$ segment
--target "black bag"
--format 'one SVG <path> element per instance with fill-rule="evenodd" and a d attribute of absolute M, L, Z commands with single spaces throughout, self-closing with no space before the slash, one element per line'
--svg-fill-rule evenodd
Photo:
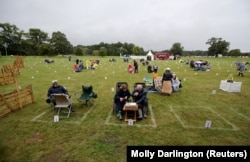
<path fill-rule="evenodd" d="M 180 81 L 179 88 L 182 88 L 181 79 Z"/>
<path fill-rule="evenodd" d="M 47 98 L 46 101 L 46 103 L 51 103 L 51 102 L 50 98 Z"/>

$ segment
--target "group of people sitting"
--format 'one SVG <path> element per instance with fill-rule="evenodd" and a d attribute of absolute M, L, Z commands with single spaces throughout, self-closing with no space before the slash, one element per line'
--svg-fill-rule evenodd
<path fill-rule="evenodd" d="M 207 71 L 211 69 L 211 66 L 209 62 L 205 60 L 200 60 L 196 61 L 192 60 L 190 62 L 190 67 L 195 69 L 193 70 L 196 71 Z"/>
<path fill-rule="evenodd" d="M 49 63 L 54 63 L 54 60 L 51 60 L 47 58 L 45 58 L 44 62 L 48 64 Z"/>
<path fill-rule="evenodd" d="M 76 63 L 74 64 L 73 68 L 75 72 L 80 72 L 84 69 L 88 69 L 93 70 L 97 69 L 99 62 L 99 60 L 87 60 L 86 62 L 86 66 L 84 66 L 83 61 L 78 59 L 76 59 Z"/>
<path fill-rule="evenodd" d="M 153 66 L 149 64 L 147 68 L 148 73 L 157 73 L 158 69 L 158 65 L 156 64 L 152 67 Z"/>
<path fill-rule="evenodd" d="M 121 120 L 123 119 L 124 113 L 123 109 L 124 105 L 128 102 L 130 102 L 130 98 L 132 97 L 133 102 L 135 102 L 138 106 L 138 112 L 137 110 L 138 117 L 136 117 L 140 120 L 144 118 L 147 118 L 147 110 L 146 112 L 148 102 L 147 95 L 147 91 L 143 86 L 142 84 L 137 84 L 135 88 L 132 92 L 132 94 L 129 90 L 127 84 L 121 84 L 116 93 L 114 97 L 114 102 L 116 106 L 117 118 L 119 118 Z"/>
<path fill-rule="evenodd" d="M 78 60 L 77 58 L 76 63 L 77 64 L 74 64 L 73 68 L 75 72 L 80 72 L 85 68 L 83 64 L 83 61 L 82 60 Z"/>
<path fill-rule="evenodd" d="M 131 97 L 132 99 L 132 101 L 136 103 L 138 106 L 138 119 L 148 118 L 147 117 L 147 109 L 146 111 L 148 105 L 147 90 L 145 89 L 144 88 L 142 84 L 137 84 L 135 88 L 132 93 L 129 90 L 127 84 L 121 84 L 121 85 L 118 89 L 114 97 L 114 103 L 116 104 L 116 108 L 117 116 L 121 121 L 123 119 L 124 113 L 123 108 L 126 103 L 131 101 Z M 46 102 L 50 104 L 56 105 L 56 102 L 54 98 L 53 99 L 53 94 L 64 94 L 68 96 L 70 99 L 71 95 L 69 95 L 68 90 L 63 86 L 59 84 L 57 80 L 54 80 L 49 88 L 47 93 L 47 97 Z M 71 110 L 73 112 L 75 111 L 72 107 Z"/>
<path fill-rule="evenodd" d="M 117 117 L 121 120 L 123 119 L 124 113 L 123 109 L 124 105 L 128 102 L 134 102 L 138 105 L 137 118 L 140 120 L 144 119 L 142 118 L 147 118 L 148 100 L 147 95 L 147 91 L 143 84 L 137 84 L 131 93 L 129 89 L 128 90 L 128 85 L 124 83 L 119 86 L 115 94 L 113 99 L 114 99 L 115 108 L 117 113 Z M 166 68 L 164 73 L 162 77 L 158 77 L 158 73 L 154 73 L 154 83 L 155 89 L 161 93 L 165 93 L 165 94 L 169 95 L 173 92 L 175 92 L 182 88 L 181 82 L 176 75 L 176 74 L 171 72 L 170 68 Z M 51 87 L 48 89 L 46 102 L 51 103 L 55 105 L 55 100 L 53 100 L 52 94 L 65 94 L 69 96 L 70 99 L 70 96 L 66 88 L 60 85 L 57 80 L 53 80 L 52 83 Z M 74 112 L 74 110 L 72 107 L 72 112 Z"/>
<path fill-rule="evenodd" d="M 170 68 L 166 68 L 164 73 L 162 77 L 159 77 L 157 74 L 156 78 L 154 73 L 154 85 L 156 90 L 162 94 L 165 94 L 170 95 L 171 93 L 179 91 L 180 88 L 182 88 L 181 80 L 179 80 L 176 74 L 171 72 Z"/>

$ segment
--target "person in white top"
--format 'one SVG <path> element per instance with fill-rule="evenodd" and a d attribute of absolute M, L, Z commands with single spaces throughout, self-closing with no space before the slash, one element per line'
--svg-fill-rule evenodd
<path fill-rule="evenodd" d="M 181 83 L 179 79 L 178 78 L 175 73 L 173 73 L 172 84 L 172 88 L 173 92 L 174 92 L 178 91 L 180 87 L 180 83 Z"/>

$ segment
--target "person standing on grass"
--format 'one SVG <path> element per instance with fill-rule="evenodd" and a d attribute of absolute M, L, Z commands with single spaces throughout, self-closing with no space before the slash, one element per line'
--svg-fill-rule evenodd
<path fill-rule="evenodd" d="M 238 72 L 238 76 L 242 76 L 243 77 L 244 76 L 243 72 L 245 71 L 245 64 L 240 62 L 238 63 L 236 63 L 237 68 Z"/>
<path fill-rule="evenodd" d="M 134 73 L 138 73 L 138 63 L 135 59 L 134 62 Z"/>
<path fill-rule="evenodd" d="M 158 69 L 158 65 L 156 63 L 153 67 L 154 74 L 155 73 L 157 73 Z"/>

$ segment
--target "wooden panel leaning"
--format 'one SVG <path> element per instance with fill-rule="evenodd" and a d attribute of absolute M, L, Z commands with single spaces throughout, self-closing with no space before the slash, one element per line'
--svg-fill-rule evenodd
<path fill-rule="evenodd" d="M 19 75 L 20 73 L 19 67 L 15 65 L 3 65 L 3 73 L 13 73 L 15 75 Z"/>
<path fill-rule="evenodd" d="M 0 74 L 0 85 L 4 85 L 14 83 L 16 83 L 16 75 L 12 72 L 6 72 L 6 68 L 5 70 L 3 69 L 1 69 L 2 74 Z"/>
<path fill-rule="evenodd" d="M 16 58 L 14 62 L 14 65 L 18 68 L 23 68 L 24 66 L 23 60 L 23 56 L 20 56 L 16 57 Z"/>
<path fill-rule="evenodd" d="M 0 117 L 2 117 L 8 114 L 24 107 L 34 102 L 34 96 L 32 88 L 32 85 L 28 85 L 28 86 L 22 89 L 12 91 L 12 92 L 4 94 L 0 94 Z"/>

